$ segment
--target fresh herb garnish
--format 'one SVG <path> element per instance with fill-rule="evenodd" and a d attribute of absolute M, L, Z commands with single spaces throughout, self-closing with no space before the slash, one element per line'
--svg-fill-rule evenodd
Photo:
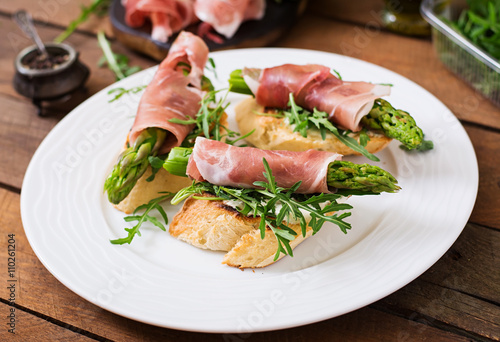
<path fill-rule="evenodd" d="M 217 100 L 216 95 L 223 90 L 207 92 L 201 102 L 201 106 L 198 112 L 194 118 L 184 120 L 176 118 L 168 120 L 169 122 L 188 125 L 195 124 L 194 128 L 184 140 L 181 146 L 186 147 L 193 147 L 195 139 L 199 136 L 203 136 L 209 139 L 220 141 L 223 139 L 228 144 L 233 144 L 243 139 L 253 133 L 252 131 L 242 137 L 238 132 L 233 131 L 226 126 L 221 124 L 221 120 L 225 114 L 225 111 L 229 104 L 230 103 L 225 104 L 228 92 L 221 99 Z"/>
<path fill-rule="evenodd" d="M 115 54 L 112 50 L 108 40 L 107 40 L 103 31 L 99 31 L 97 35 L 99 45 L 103 52 L 103 56 L 97 64 L 101 67 L 106 64 L 114 73 L 116 77 L 116 80 L 120 80 L 132 74 L 141 70 L 140 66 L 128 66 L 129 59 L 126 55 L 120 54 Z"/>
<path fill-rule="evenodd" d="M 121 245 L 126 243 L 130 244 L 135 236 L 136 235 L 141 236 L 140 229 L 143 223 L 149 222 L 164 231 L 166 231 L 165 225 L 168 224 L 168 218 L 166 213 L 159 203 L 173 196 L 173 193 L 163 192 L 163 195 L 152 200 L 146 204 L 140 206 L 134 211 L 133 215 L 126 216 L 124 219 L 127 222 L 137 221 L 137 223 L 134 227 L 130 228 L 124 228 L 128 233 L 127 237 L 111 240 L 109 241 L 113 244 L 117 244 Z M 154 209 L 157 210 L 160 214 L 166 224 L 164 224 L 159 220 L 155 217 L 148 214 Z M 145 212 L 139 215 L 138 216 L 137 212 L 143 210 Z"/>
<path fill-rule="evenodd" d="M 112 0 L 95 0 L 88 6 L 81 5 L 81 12 L 78 18 L 72 21 L 68 26 L 66 30 L 53 40 L 57 43 L 61 43 L 71 35 L 77 28 L 81 24 L 86 21 L 91 14 L 94 14 L 100 17 L 106 15 L 111 4 Z"/>
<path fill-rule="evenodd" d="M 273 232 L 278 242 L 278 247 L 274 260 L 278 259 L 281 254 L 293 256 L 293 252 L 289 242 L 295 239 L 296 232 L 286 225 L 292 221 L 299 221 L 303 237 L 306 235 L 307 227 L 311 227 L 313 234 L 317 233 L 325 222 L 330 222 L 336 225 L 345 233 L 351 228 L 351 224 L 343 220 L 352 213 L 333 214 L 334 212 L 352 209 L 351 205 L 336 201 L 343 196 L 336 194 L 294 194 L 302 182 L 297 183 L 289 189 L 278 187 L 267 161 L 263 159 L 266 180 L 253 183 L 262 189 L 245 189 L 214 185 L 207 182 L 195 182 L 190 186 L 179 191 L 170 202 L 173 204 L 177 204 L 192 195 L 197 199 L 206 199 L 202 193 L 209 193 L 215 196 L 215 199 L 226 200 L 240 200 L 244 206 L 236 209 L 243 214 L 262 218 L 259 227 L 262 239 L 265 235 L 266 227 Z M 311 217 L 309 223 L 302 212 L 307 212 Z M 212 196 L 207 199 L 214 199 Z"/>
<path fill-rule="evenodd" d="M 456 22 L 452 23 L 453 27 L 464 35 L 476 45 L 498 60 L 500 60 L 500 0 L 469 0 L 469 9 L 463 11 Z"/>
<path fill-rule="evenodd" d="M 108 91 L 108 95 L 114 94 L 114 98 L 113 98 L 107 102 L 111 103 L 121 98 L 123 95 L 128 94 L 135 94 L 143 90 L 147 87 L 147 85 L 143 85 L 141 86 L 137 86 L 127 89 L 121 87 L 117 88 L 114 88 Z"/>
<path fill-rule="evenodd" d="M 211 57 L 209 58 L 208 59 L 208 63 L 205 67 L 206 70 L 213 73 L 215 79 L 219 79 L 218 78 L 216 70 L 216 67 L 214 59 Z"/>
<path fill-rule="evenodd" d="M 334 126 L 328 119 L 328 114 L 314 108 L 313 113 L 297 105 L 294 100 L 292 92 L 289 96 L 289 109 L 282 111 L 291 126 L 293 127 L 293 132 L 299 132 L 303 137 L 307 137 L 308 130 L 313 129 L 319 130 L 323 140 L 326 139 L 326 133 L 329 132 L 333 134 L 339 140 L 344 144 L 353 150 L 374 161 L 379 161 L 379 158 L 367 151 L 363 146 L 366 146 L 367 139 L 369 139 L 367 135 L 363 136 L 361 143 L 360 143 L 355 139 L 348 135 L 350 131 L 341 130 Z"/>

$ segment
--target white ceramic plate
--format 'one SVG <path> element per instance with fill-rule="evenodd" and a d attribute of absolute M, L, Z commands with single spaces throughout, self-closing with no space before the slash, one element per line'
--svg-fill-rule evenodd
<path fill-rule="evenodd" d="M 145 84 L 152 78 L 155 68 L 143 71 L 105 89 L 82 104 L 61 121 L 45 139 L 33 157 L 24 180 L 21 199 L 22 221 L 31 246 L 45 267 L 60 281 L 83 298 L 105 309 L 132 319 L 164 327 L 193 331 L 239 333 L 287 328 L 331 318 L 365 306 L 399 289 L 420 275 L 441 257 L 459 236 L 469 217 L 477 194 L 478 178 L 477 163 L 472 145 L 461 124 L 443 104 L 420 86 L 391 71 L 353 58 L 315 51 L 284 49 L 246 49 L 213 53 L 219 79 L 217 87 L 224 87 L 230 71 L 245 66 L 263 67 L 289 63 L 316 63 L 330 66 L 341 73 L 344 79 L 394 84 L 392 95 L 388 98 L 394 106 L 408 110 L 435 144 L 435 149 L 425 153 L 406 153 L 394 142 L 380 154 L 381 166 L 394 174 L 403 189 L 398 193 L 349 199 L 354 208 L 350 218 L 353 228 L 346 236 L 335 226 L 325 225 L 321 231 L 298 247 L 293 258 L 287 257 L 268 268 L 242 271 L 221 264 L 223 253 L 201 250 L 179 241 L 154 227 L 144 227 L 142 237 L 136 237 L 131 245 L 114 246 L 108 240 L 125 236 L 123 216 L 108 203 L 102 190 L 103 182 L 118 154 L 133 120 L 140 94 L 128 95 L 110 104 L 107 90 L 117 87 L 128 88 Z M 166 205 L 170 219 L 178 209 Z M 236 102 L 243 97 L 230 94 L 229 101 Z"/>

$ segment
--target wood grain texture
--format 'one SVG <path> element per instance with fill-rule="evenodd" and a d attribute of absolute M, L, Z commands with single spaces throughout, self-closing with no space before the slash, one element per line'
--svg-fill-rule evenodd
<path fill-rule="evenodd" d="M 469 125 L 465 125 L 466 130 L 472 142 L 478 159 L 479 175 L 479 187 L 476 202 L 470 220 L 472 222 L 500 229 L 500 195 L 500 172 L 499 170 L 500 132 L 496 132 L 486 131 L 481 128 Z"/>
<path fill-rule="evenodd" d="M 88 342 L 95 341 L 95 339 L 84 335 L 81 332 L 73 331 L 67 327 L 63 327 L 32 314 L 24 311 L 19 308 L 14 308 L 15 319 L 16 323 L 14 333 L 9 332 L 7 326 L 7 316 L 11 314 L 11 310 L 13 307 L 3 303 L 0 303 L 0 314 L 3 320 L 1 325 L 0 336 L 0 340 L 4 341 L 21 342 L 27 341 L 48 342 L 58 341 L 65 342 Z"/>
<path fill-rule="evenodd" d="M 11 14 L 20 9 L 24 9 L 30 12 L 33 18 L 37 22 L 39 26 L 52 25 L 56 25 L 65 28 L 81 14 L 81 5 L 88 6 L 95 0 L 39 0 L 35 1 L 31 0 L 17 0 L 15 1 L 4 1 L 0 2 L 0 13 Z M 106 34 L 111 36 L 112 32 L 110 23 L 106 16 L 102 17 L 91 15 L 88 19 L 78 27 L 78 30 L 87 32 L 96 33 L 100 30 L 104 30 Z M 59 33 L 56 33 L 47 38 L 51 40 L 55 39 Z"/>
<path fill-rule="evenodd" d="M 499 306 L 478 298 L 482 295 L 493 300 L 498 296 L 498 282 L 494 276 L 468 286 L 468 281 L 474 281 L 485 272 L 494 271 L 500 252 L 498 245 L 500 238 L 500 232 L 490 229 L 491 236 L 486 236 L 486 240 L 493 242 L 489 248 L 485 247 L 485 241 L 474 237 L 479 229 L 485 228 L 469 225 L 449 252 L 432 268 L 419 279 L 392 295 L 370 306 L 349 314 L 302 328 L 286 329 L 284 334 L 288 336 L 300 335 L 305 340 L 321 340 L 330 335 L 339 338 L 346 335 L 355 340 L 360 340 L 367 336 L 374 336 L 373 341 L 385 335 L 394 341 L 406 336 L 419 336 L 423 339 L 440 335 L 445 340 L 460 340 L 469 334 L 486 337 L 497 336 L 495 319 L 500 313 Z M 191 341 L 204 336 L 220 341 L 221 336 L 181 332 L 153 327 L 112 314 L 80 298 L 55 279 L 41 264 L 31 248 L 22 229 L 19 210 L 19 195 L 0 189 L 0 209 L 4 215 L 0 227 L 0 246 L 6 246 L 7 234 L 16 234 L 17 254 L 17 271 L 20 287 L 17 303 L 22 306 L 91 333 L 115 340 L 137 339 L 141 336 L 146 335 L 153 340 L 161 337 L 164 341 L 183 340 Z M 252 334 L 252 340 L 272 340 L 277 337 L 276 332 Z M 468 257 L 472 250 L 476 252 L 472 262 L 464 262 L 457 266 L 454 256 L 458 254 Z M 6 269 L 5 258 L 0 258 L 0 268 Z M 477 265 L 484 262 L 487 264 L 480 266 L 485 270 L 478 273 Z M 459 331 L 458 335 L 446 332 L 451 329 Z M 446 277 L 442 270 L 450 270 Z M 6 293 L 2 293 L 2 299 L 6 300 Z M 419 321 L 424 316 L 431 319 Z M 402 317 L 393 316 L 391 311 Z M 242 336 L 229 336 L 234 339 Z M 392 334 L 387 336 L 388 329 Z M 3 274 L 0 279 L 5 279 Z"/>

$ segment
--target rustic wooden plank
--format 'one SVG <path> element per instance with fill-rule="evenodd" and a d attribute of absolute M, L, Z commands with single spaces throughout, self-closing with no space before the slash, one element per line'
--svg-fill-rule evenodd
<path fill-rule="evenodd" d="M 17 0 L 15 1 L 2 1 L 0 4 L 0 13 L 11 14 L 20 9 L 24 9 L 30 12 L 35 21 L 37 21 L 39 26 L 44 26 L 48 24 L 66 27 L 81 14 L 81 5 L 89 6 L 94 0 L 80 0 L 76 1 L 66 0 L 41 0 L 37 1 L 29 0 Z M 108 35 L 112 36 L 111 26 L 107 16 L 99 17 L 95 15 L 91 15 L 88 19 L 78 27 L 78 30 L 95 33 L 103 29 Z M 49 38 L 52 40 L 59 34 L 57 33 Z"/>
<path fill-rule="evenodd" d="M 498 260 L 500 260 L 500 231 L 479 226 L 469 223 L 454 244 L 438 262 L 422 275 L 420 279 L 427 281 L 448 289 L 475 296 L 500 305 L 500 272 L 498 268 Z"/>
<path fill-rule="evenodd" d="M 340 23 L 310 15 L 306 15 L 300 19 L 296 26 L 277 45 L 281 47 L 301 48 L 319 50 L 341 54 L 357 58 L 385 67 L 406 77 L 420 85 L 432 93 L 451 109 L 458 118 L 494 128 L 500 130 L 500 110 L 447 70 L 436 56 L 429 40 L 412 38 L 385 32 L 374 26 L 357 26 Z"/>
<path fill-rule="evenodd" d="M 373 307 L 380 308 L 384 308 L 389 311 L 397 313 L 416 321 L 423 322 L 428 325 L 436 328 L 452 326 L 467 332 L 470 337 L 478 337 L 496 340 L 500 340 L 500 323 L 498 319 L 500 316 L 500 306 L 489 303 L 447 288 L 442 286 L 431 284 L 424 281 L 419 278 L 399 291 L 376 303 Z"/>
<path fill-rule="evenodd" d="M 55 324 L 37 316 L 6 304 L 0 302 L 1 321 L 0 340 L 5 341 L 37 341 L 41 342 L 56 341 L 72 342 L 73 341 L 86 342 L 95 341 L 95 339 L 85 336 L 85 332 L 80 333 Z M 12 329 L 13 333 L 8 331 Z M 9 324 L 13 324 L 11 327 Z"/>
<path fill-rule="evenodd" d="M 500 148 L 500 134 L 495 132 L 487 131 L 481 128 L 469 125 L 464 126 L 474 146 L 478 161 L 479 173 L 479 186 L 477 198 L 470 220 L 476 223 L 500 229 L 500 198 L 499 194 L 500 190 L 500 177 L 498 157 Z"/>
<path fill-rule="evenodd" d="M 5 96 L 0 96 L 0 100 L 2 104 L 2 115 L 0 115 L 0 138 L 2 142 L 2 153 L 0 153 L 0 183 L 8 185 L 20 189 L 25 172 L 34 152 L 48 132 L 59 120 L 62 116 L 61 114 L 48 118 L 41 118 L 36 115 L 36 111 L 34 107 L 24 101 L 10 98 Z"/>
<path fill-rule="evenodd" d="M 419 279 L 415 285 L 408 285 L 408 290 L 403 289 L 397 292 L 388 300 L 384 300 L 371 306 L 343 316 L 301 328 L 290 329 L 279 332 L 280 336 L 300 336 L 305 340 L 322 340 L 328 336 L 340 338 L 347 336 L 353 340 L 360 340 L 373 335 L 373 341 L 380 340 L 388 334 L 393 334 L 388 337 L 394 340 L 417 336 L 430 339 L 434 336 L 440 336 L 445 340 L 461 340 L 461 331 L 458 336 L 444 330 L 456 327 L 452 324 L 460 324 L 459 328 L 468 331 L 479 325 L 473 315 L 479 308 L 486 311 L 481 317 L 495 314 L 499 308 L 491 304 L 461 293 L 469 288 L 448 289 L 449 285 L 445 279 L 428 274 L 425 278 L 429 278 L 437 284 Z M 220 335 L 209 335 L 181 332 L 153 327 L 126 319 L 103 310 L 77 296 L 56 280 L 40 263 L 27 242 L 19 216 L 19 195 L 0 188 L 0 210 L 3 214 L 0 224 L 0 246 L 6 246 L 7 234 L 16 233 L 17 259 L 17 274 L 21 287 L 17 303 L 22 306 L 89 332 L 112 339 L 123 340 L 134 340 L 142 336 L 148 336 L 152 339 L 161 338 L 166 341 L 181 340 L 195 340 L 201 336 L 220 340 Z M 469 237 L 479 235 L 482 231 L 474 232 L 463 236 L 473 246 L 467 246 L 467 250 L 475 250 L 477 255 L 473 263 L 464 263 L 461 267 L 449 266 L 450 258 L 446 256 L 438 262 L 444 264 L 436 269 L 447 268 L 454 269 L 462 268 L 459 275 L 468 279 L 476 279 L 477 264 L 484 261 L 490 264 L 482 267 L 487 271 L 494 268 L 500 249 L 481 248 L 482 239 L 473 239 Z M 415 301 L 409 300 L 403 301 L 407 293 L 414 293 L 414 286 L 420 286 L 422 290 L 434 295 L 428 298 L 444 302 L 448 308 L 444 315 L 439 310 L 433 313 L 431 305 L 420 306 L 421 298 L 414 294 Z M 442 314 L 434 319 L 442 322 L 450 318 L 450 326 L 442 325 L 438 328 L 414 321 L 415 316 L 414 312 L 429 316 Z M 496 278 L 487 277 L 475 287 L 470 289 L 478 296 L 489 292 L 484 287 L 495 287 Z M 252 334 L 252 340 L 270 341 L 276 339 L 278 332 Z M 411 321 L 372 309 L 374 308 L 395 311 L 408 317 Z M 483 323 L 481 327 L 485 336 L 494 335 L 494 331 L 487 331 L 488 326 Z M 499 242 L 500 232 L 491 231 L 496 235 L 483 238 Z M 235 341 L 241 340 L 242 336 L 225 336 L 226 340 Z M 467 255 L 467 251 L 462 251 L 462 244 L 458 244 L 454 249 L 463 255 Z M 0 257 L 0 268 L 6 269 L 5 259 Z M 452 319 L 458 312 L 462 318 L 458 323 Z M 6 294 L 2 293 L 2 298 L 6 300 Z M 397 304 L 389 304 L 397 299 Z M 455 302 L 455 298 L 462 299 Z M 444 294 L 442 299 L 439 294 Z M 461 280 L 460 284 L 466 283 Z"/>

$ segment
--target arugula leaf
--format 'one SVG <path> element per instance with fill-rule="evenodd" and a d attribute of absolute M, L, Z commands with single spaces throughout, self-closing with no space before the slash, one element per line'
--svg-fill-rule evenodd
<path fill-rule="evenodd" d="M 68 25 L 67 29 L 54 39 L 54 42 L 59 43 L 63 42 L 66 39 L 76 30 L 79 25 L 86 21 L 91 14 L 94 14 L 100 17 L 104 16 L 107 13 L 112 1 L 113 0 L 95 0 L 88 6 L 81 6 L 81 12 L 79 16 Z"/>
<path fill-rule="evenodd" d="M 229 91 L 219 100 L 216 99 L 216 95 L 223 90 L 218 90 L 216 91 L 209 91 L 202 99 L 200 108 L 195 118 L 192 118 L 184 120 L 175 118 L 169 120 L 169 122 L 188 125 L 195 125 L 194 129 L 190 132 L 181 145 L 183 147 L 193 147 L 196 137 L 203 136 L 209 139 L 220 141 L 224 139 L 225 143 L 232 145 L 253 133 L 252 131 L 242 137 L 239 132 L 233 131 L 226 126 L 221 124 L 221 121 L 229 104 L 230 103 L 224 104 L 229 93 Z"/>
<path fill-rule="evenodd" d="M 99 45 L 102 50 L 104 55 L 98 63 L 99 66 L 103 66 L 105 63 L 115 74 L 116 80 L 120 80 L 142 69 L 138 66 L 131 67 L 128 65 L 129 61 L 128 57 L 122 54 L 117 54 L 113 53 L 110 45 L 103 31 L 99 31 L 97 35 Z"/>
<path fill-rule="evenodd" d="M 482 49 L 498 60 L 500 60 L 500 0 L 468 0 L 469 9 L 462 12 L 457 20 L 451 25 L 457 30 L 472 41 L 475 45 Z"/>
<path fill-rule="evenodd" d="M 146 85 L 141 85 L 143 86 L 138 86 L 127 89 L 121 87 L 117 88 L 114 88 L 108 91 L 108 95 L 114 94 L 114 98 L 108 101 L 110 103 L 115 101 L 121 98 L 123 95 L 128 94 L 135 94 L 143 90 L 148 86 Z"/>
<path fill-rule="evenodd" d="M 262 218 L 259 227 L 261 234 L 261 239 L 265 237 L 266 227 L 272 230 L 277 240 L 278 246 L 274 261 L 282 254 L 293 256 L 293 251 L 289 243 L 295 239 L 296 233 L 286 225 L 293 221 L 299 221 L 302 235 L 305 236 L 308 226 L 312 228 L 313 234 L 317 233 L 326 221 L 337 225 L 345 234 L 351 227 L 350 223 L 344 221 L 351 213 L 336 214 L 337 211 L 353 209 L 349 204 L 340 203 L 336 201 L 343 196 L 338 194 L 299 194 L 295 193 L 301 182 L 297 183 L 289 189 L 279 187 L 276 182 L 268 163 L 264 157 L 263 161 L 265 170 L 264 175 L 266 181 L 259 181 L 254 183 L 259 189 L 246 189 L 214 185 L 207 182 L 194 182 L 189 186 L 179 191 L 171 200 L 171 204 L 177 204 L 193 195 L 196 199 L 239 200 L 244 205 L 235 209 L 244 215 L 251 215 Z M 304 213 L 309 213 L 310 219 L 308 224 Z M 202 197 L 206 193 L 216 197 Z"/>
<path fill-rule="evenodd" d="M 164 195 L 161 196 L 152 200 L 146 204 L 140 206 L 134 211 L 133 215 L 126 216 L 124 219 L 127 222 L 137 221 L 137 224 L 133 227 L 124 229 L 128 234 L 126 237 L 112 240 L 109 241 L 113 244 L 117 244 L 121 245 L 126 243 L 130 244 L 135 236 L 136 235 L 141 236 L 140 229 L 145 222 L 149 222 L 164 231 L 166 231 L 165 225 L 168 223 L 168 218 L 166 213 L 159 203 L 173 196 L 173 193 L 166 192 L 162 192 Z M 154 208 L 159 212 L 163 219 L 165 226 L 161 221 L 154 217 L 149 215 L 149 214 Z M 145 210 L 143 214 L 137 216 L 137 211 Z"/>
<path fill-rule="evenodd" d="M 326 139 L 326 130 L 331 133 L 346 146 L 359 153 L 371 160 L 376 161 L 380 161 L 380 159 L 367 151 L 364 147 L 366 145 L 368 137 L 366 134 L 360 137 L 360 143 L 355 139 L 348 135 L 350 131 L 341 130 L 334 126 L 328 119 L 328 113 L 320 111 L 315 108 L 312 113 L 296 104 L 292 93 L 289 94 L 289 110 L 284 110 L 283 113 L 289 124 L 294 127 L 292 132 L 299 132 L 303 137 L 307 137 L 308 131 L 309 130 L 314 128 L 319 130 L 323 139 Z"/>

